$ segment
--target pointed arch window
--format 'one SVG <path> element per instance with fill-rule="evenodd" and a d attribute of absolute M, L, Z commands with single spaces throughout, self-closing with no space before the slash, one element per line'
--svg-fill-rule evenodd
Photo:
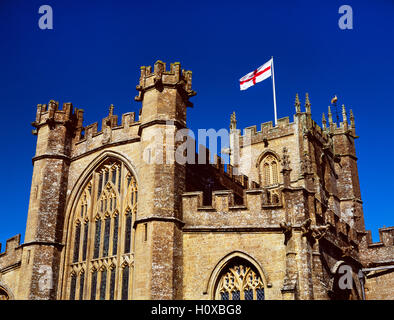
<path fill-rule="evenodd" d="M 263 186 L 266 186 L 275 185 L 279 183 L 279 168 L 278 164 L 279 162 L 277 158 L 272 154 L 267 154 L 262 160 L 260 165 L 261 171 L 261 181 Z"/>
<path fill-rule="evenodd" d="M 77 279 L 77 275 L 74 273 L 72 273 L 71 278 L 70 296 L 70 300 L 75 300 L 76 289 Z"/>
<path fill-rule="evenodd" d="M 222 300 L 264 300 L 264 284 L 260 275 L 256 268 L 252 264 L 245 260 L 236 258 L 227 264 L 219 276 L 216 287 L 215 294 L 215 299 Z"/>
<path fill-rule="evenodd" d="M 124 164 L 117 160 L 108 159 L 95 169 L 80 193 L 73 210 L 73 221 L 70 227 L 70 236 L 66 246 L 67 266 L 65 270 L 66 276 L 64 299 L 112 299 L 129 299 L 131 280 L 133 269 L 133 244 L 134 230 L 132 226 L 137 208 L 137 180 Z M 123 265 L 124 258 L 128 260 L 128 266 Z M 91 270 L 88 272 L 81 272 L 78 270 Z"/>
<path fill-rule="evenodd" d="M 123 267 L 122 274 L 122 300 L 128 300 L 129 282 L 129 267 L 130 266 L 126 265 Z"/>
<path fill-rule="evenodd" d="M 100 300 L 105 300 L 106 296 L 106 292 L 107 274 L 107 269 L 105 268 L 104 267 L 101 271 L 101 275 L 100 290 Z"/>
<path fill-rule="evenodd" d="M 92 270 L 91 285 L 91 300 L 95 300 L 96 299 L 97 281 L 97 277 L 98 273 L 96 269 L 94 269 Z"/>

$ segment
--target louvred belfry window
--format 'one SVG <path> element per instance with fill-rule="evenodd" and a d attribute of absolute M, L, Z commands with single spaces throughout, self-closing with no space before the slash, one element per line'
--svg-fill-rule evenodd
<path fill-rule="evenodd" d="M 67 252 L 68 261 L 65 273 L 67 284 L 64 299 L 99 299 L 103 300 L 130 299 L 133 267 L 133 225 L 137 209 L 137 196 L 138 190 L 136 178 L 121 161 L 108 159 L 94 171 L 81 191 L 73 211 L 71 235 L 68 237 Z"/>

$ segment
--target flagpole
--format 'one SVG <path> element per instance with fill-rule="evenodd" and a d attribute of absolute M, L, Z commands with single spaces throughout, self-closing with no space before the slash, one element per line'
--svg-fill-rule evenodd
<path fill-rule="evenodd" d="M 276 99 L 275 86 L 274 71 L 274 67 L 273 56 L 271 57 L 272 61 L 272 74 L 273 88 L 273 92 L 274 108 L 275 123 L 275 127 L 277 124 L 277 116 Z"/>

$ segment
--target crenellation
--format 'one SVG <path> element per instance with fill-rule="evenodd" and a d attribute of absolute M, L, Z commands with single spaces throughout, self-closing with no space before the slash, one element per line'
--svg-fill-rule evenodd
<path fill-rule="evenodd" d="M 196 94 L 192 89 L 192 72 L 183 70 L 179 62 L 171 63 L 168 71 L 166 63 L 159 60 L 152 66 L 142 66 L 135 100 L 142 102 L 137 122 L 135 111 L 116 116 L 113 105 L 109 106 L 108 115 L 97 122 L 83 126 L 83 111 L 65 102 L 60 110 L 59 103 L 53 100 L 46 105 L 38 104 L 34 124 L 37 143 L 30 197 L 25 243 L 21 246 L 19 235 L 7 240 L 5 252 L 0 253 L 0 286 L 9 281 L 13 296 L 23 299 L 69 299 L 74 288 L 74 298 L 89 299 L 101 295 L 98 282 L 94 293 L 92 270 L 85 269 L 89 264 L 101 272 L 106 271 L 104 261 L 112 261 L 108 270 L 116 271 L 116 279 L 122 278 L 127 270 L 130 281 L 127 291 L 123 290 L 124 280 L 115 281 L 114 299 L 131 299 L 214 299 L 220 297 L 217 288 L 224 270 L 234 262 L 251 266 L 259 280 L 267 299 L 320 299 L 357 298 L 361 297 L 359 286 L 346 296 L 334 288 L 337 267 L 343 263 L 351 265 L 356 274 L 361 268 L 390 267 L 394 264 L 394 227 L 379 229 L 380 241 L 373 244 L 370 232 L 365 232 L 354 142 L 354 117 L 351 110 L 348 118 L 344 106 L 342 110 L 343 121 L 338 126 L 333 122 L 330 107 L 327 122 L 323 113 L 321 128 L 312 118 L 308 93 L 305 99 L 305 112 L 301 112 L 298 94 L 295 101 L 296 112 L 291 123 L 289 117 L 279 118 L 275 127 L 271 121 L 262 123 L 260 132 L 255 125 L 244 129 L 244 135 L 236 126 L 235 112 L 231 115 L 230 132 L 229 164 L 218 154 L 213 155 L 207 147 L 199 145 L 197 154 L 193 149 L 195 163 L 164 163 L 151 160 L 152 137 L 169 132 L 172 136 L 156 146 L 167 155 L 175 156 L 177 144 L 172 141 L 178 131 L 187 127 L 185 110 L 193 104 L 188 99 Z M 53 268 L 52 280 L 55 288 L 40 288 L 41 269 Z M 118 252 L 104 251 L 105 244 L 96 252 L 94 242 L 103 243 L 103 233 Z M 378 283 L 370 282 L 376 274 L 367 272 L 367 296 L 378 290 Z M 72 290 L 73 275 L 78 278 L 83 273 L 85 284 L 79 297 L 80 277 Z M 384 270 L 385 289 L 390 295 L 390 274 Z M 120 232 L 115 239 L 114 222 Z M 233 161 L 237 150 L 240 161 Z"/>
<path fill-rule="evenodd" d="M 142 101 L 144 93 L 149 90 L 156 88 L 167 87 L 176 88 L 180 89 L 180 94 L 186 97 L 191 97 L 197 94 L 191 87 L 192 85 L 192 72 L 181 69 L 180 63 L 176 62 L 171 64 L 170 71 L 166 71 L 166 64 L 158 59 L 154 65 L 154 70 L 152 74 L 151 67 L 141 67 L 141 74 L 139 84 L 136 88 L 139 93 L 135 98 L 136 101 Z M 187 101 L 186 105 L 191 107 L 192 103 Z"/>
<path fill-rule="evenodd" d="M 370 232 L 368 229 L 366 238 L 367 240 L 367 244 L 369 248 L 373 248 L 378 246 L 385 247 L 394 247 L 394 227 L 383 227 L 385 228 L 380 228 L 378 229 L 380 241 L 376 242 L 372 242 L 371 230 Z"/>
<path fill-rule="evenodd" d="M 21 236 L 22 235 L 18 234 L 6 240 L 5 252 L 1 252 L 1 242 L 0 245 L 0 257 L 4 257 L 4 256 L 13 254 L 14 251 L 20 247 L 20 241 Z M 1 270 L 1 265 L 0 268 Z"/>
<path fill-rule="evenodd" d="M 282 118 L 281 118 L 277 120 L 277 126 L 282 127 L 286 126 L 290 124 L 290 121 L 289 116 L 287 116 Z M 263 129 L 263 125 L 262 123 L 262 127 Z"/>
<path fill-rule="evenodd" d="M 273 123 L 272 121 L 268 121 L 268 122 L 261 123 L 261 132 L 267 132 L 271 129 L 273 129 Z"/>
<path fill-rule="evenodd" d="M 130 112 L 122 114 L 122 118 L 121 127 L 127 128 L 128 127 L 129 127 L 136 122 L 135 117 L 135 112 Z"/>
<path fill-rule="evenodd" d="M 278 125 L 274 127 L 272 125 L 272 121 L 267 122 L 261 124 L 261 131 L 255 131 L 257 130 L 256 126 L 251 126 L 244 129 L 244 134 L 239 136 L 239 143 L 242 148 L 244 143 L 248 143 L 255 144 L 269 141 L 273 139 L 278 139 L 282 137 L 294 134 L 295 122 L 289 122 L 289 117 L 285 117 L 278 120 Z"/>

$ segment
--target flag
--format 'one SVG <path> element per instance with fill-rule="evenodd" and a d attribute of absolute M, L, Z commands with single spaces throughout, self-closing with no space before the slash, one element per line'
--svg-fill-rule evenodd
<path fill-rule="evenodd" d="M 272 64 L 273 60 L 272 58 L 267 62 L 261 66 L 257 69 L 249 73 L 240 79 L 240 90 L 245 90 L 259 82 L 260 82 L 268 78 L 272 75 Z"/>

